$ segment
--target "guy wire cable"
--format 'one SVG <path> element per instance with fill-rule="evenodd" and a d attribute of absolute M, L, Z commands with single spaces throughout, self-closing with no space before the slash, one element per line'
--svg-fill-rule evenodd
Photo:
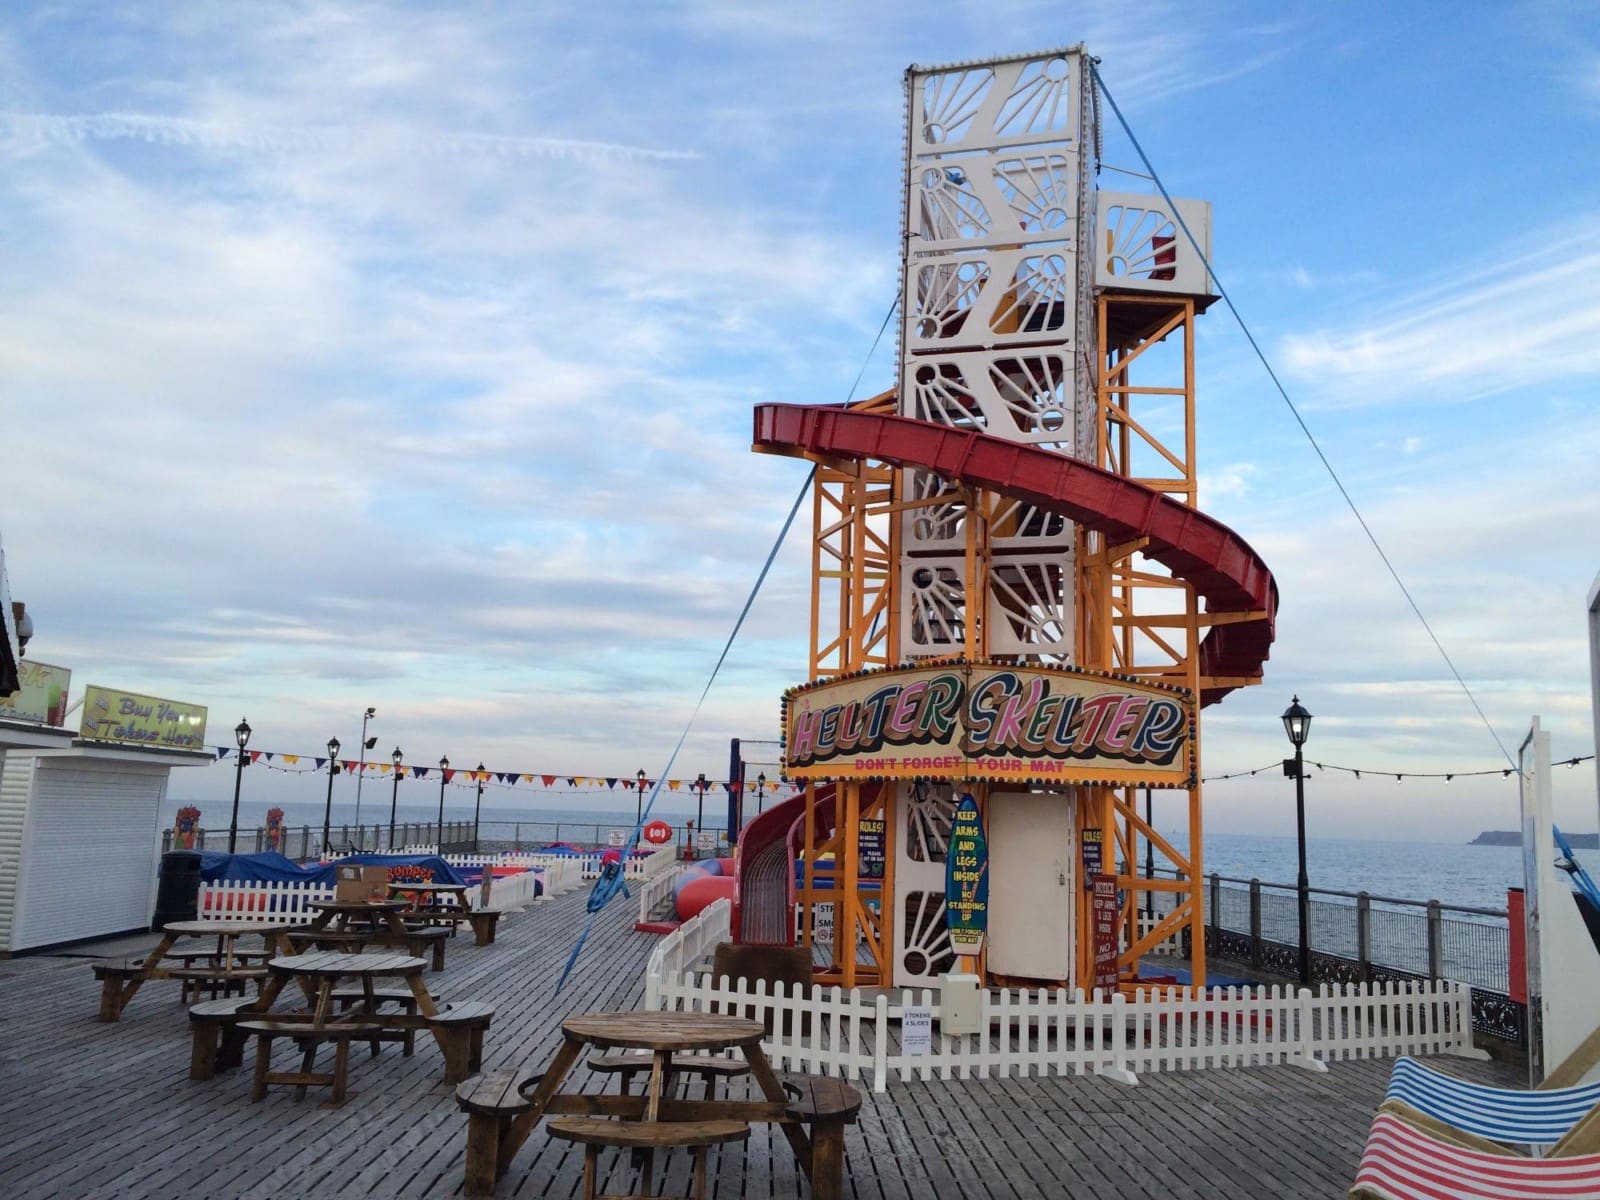
<path fill-rule="evenodd" d="M 1200 259 L 1205 269 L 1282 399 L 1412 610 L 1506 760 L 1515 766 L 1515 762 L 1412 595 L 1298 410 L 1184 219 L 1163 182 L 1103 80 L 1094 61 L 1089 62 L 1098 90 L 1102 92 L 1167 205 L 1173 218 Z"/>

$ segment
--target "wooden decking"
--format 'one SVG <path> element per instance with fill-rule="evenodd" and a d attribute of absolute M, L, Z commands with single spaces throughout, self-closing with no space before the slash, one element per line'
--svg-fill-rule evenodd
<path fill-rule="evenodd" d="M 188 1080 L 189 1029 L 175 984 L 151 983 L 138 994 L 118 1025 L 96 1022 L 98 989 L 84 956 L 110 952 L 110 946 L 0 962 L 0 1196 L 55 1197 L 441 1197 L 461 1194 L 466 1117 L 458 1111 L 430 1038 L 407 1060 L 392 1046 L 373 1060 L 362 1047 L 352 1055 L 351 1100 L 333 1112 L 284 1090 L 252 1105 L 247 1068 L 201 1084 Z M 847 1189 L 863 1200 L 923 1200 L 928 1197 L 1337 1197 L 1345 1192 L 1390 1066 L 1380 1062 L 1337 1063 L 1323 1076 L 1286 1067 L 1144 1076 L 1136 1088 L 1088 1078 L 892 1083 L 886 1095 L 871 1095 L 847 1139 Z M 644 962 L 656 938 L 631 930 L 637 911 L 620 901 L 597 920 L 581 962 L 558 1001 L 550 993 L 584 918 L 582 892 L 506 917 L 492 946 L 452 939 L 445 972 L 424 977 L 440 998 L 488 1001 L 497 1011 L 485 1044 L 485 1067 L 543 1063 L 555 1052 L 560 1018 L 573 1013 L 638 1006 Z M 716 1200 L 804 1195 L 804 1184 L 782 1135 L 758 1126 L 747 1143 L 712 1154 Z M 534 1132 L 501 1185 L 500 1196 L 577 1196 L 583 1149 Z M 1448 1070 L 1515 1087 L 1515 1074 L 1496 1064 L 1451 1060 Z M 636 1184 L 625 1157 L 605 1157 L 603 1188 L 628 1191 Z M 677 1153 L 667 1162 L 664 1192 L 686 1195 L 690 1157 Z M 586 1091 L 615 1089 L 608 1076 L 578 1070 Z"/>

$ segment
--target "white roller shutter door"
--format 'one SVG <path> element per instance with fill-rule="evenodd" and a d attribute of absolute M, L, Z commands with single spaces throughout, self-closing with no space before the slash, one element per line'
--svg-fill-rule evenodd
<path fill-rule="evenodd" d="M 90 765 L 78 761 L 40 760 L 27 819 L 22 876 L 11 949 L 17 950 L 115 933 L 149 924 L 156 861 L 156 825 L 167 782 L 168 769 L 140 770 L 118 764 Z"/>

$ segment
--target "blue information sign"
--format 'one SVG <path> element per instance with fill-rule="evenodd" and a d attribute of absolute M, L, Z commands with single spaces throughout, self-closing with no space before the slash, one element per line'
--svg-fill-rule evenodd
<path fill-rule="evenodd" d="M 952 948 L 958 955 L 975 956 L 980 952 L 987 926 L 989 856 L 986 836 L 977 802 L 971 794 L 963 794 L 953 816 L 946 865 L 946 917 Z"/>

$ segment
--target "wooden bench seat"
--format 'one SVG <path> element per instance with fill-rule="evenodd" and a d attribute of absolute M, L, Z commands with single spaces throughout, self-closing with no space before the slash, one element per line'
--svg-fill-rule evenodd
<path fill-rule="evenodd" d="M 244 995 L 249 983 L 256 983 L 259 990 L 269 974 L 264 966 L 233 967 L 228 969 L 216 966 L 190 966 L 169 968 L 165 972 L 167 978 L 179 980 L 182 986 L 181 999 L 182 1003 L 199 1002 L 202 992 L 208 992 L 213 1000 L 219 996 Z"/>
<path fill-rule="evenodd" d="M 445 1082 L 458 1083 L 481 1069 L 483 1039 L 494 1014 L 492 1006 L 480 1002 L 466 1001 L 446 1004 L 437 1014 L 427 1018 L 428 1025 L 435 1033 L 445 1060 Z"/>
<path fill-rule="evenodd" d="M 659 1149 L 686 1148 L 693 1150 L 695 1166 L 693 1198 L 703 1200 L 705 1193 L 707 1151 L 711 1146 L 745 1140 L 749 1135 L 749 1125 L 743 1121 L 723 1120 L 650 1122 L 613 1120 L 603 1117 L 564 1117 L 549 1121 L 547 1131 L 553 1137 L 585 1145 L 583 1200 L 613 1200 L 596 1194 L 599 1149 L 609 1146 L 640 1151 L 642 1155 L 639 1195 L 648 1195 L 654 1166 L 654 1152 Z"/>
<path fill-rule="evenodd" d="M 743 1077 L 750 1073 L 749 1065 L 744 1059 L 705 1055 L 675 1054 L 671 1060 L 671 1075 L 696 1074 L 704 1080 L 706 1098 L 711 1099 L 716 1080 Z M 588 1059 L 587 1065 L 596 1072 L 620 1074 L 620 1092 L 627 1094 L 634 1076 L 642 1072 L 648 1074 L 652 1067 L 653 1057 L 650 1053 L 625 1053 L 609 1055 L 597 1055 Z"/>
<path fill-rule="evenodd" d="M 543 1073 L 514 1068 L 502 1068 L 467 1079 L 457 1087 L 455 1094 L 459 1107 L 469 1115 L 466 1157 L 467 1178 L 499 1179 L 515 1153 L 509 1143 L 513 1119 L 532 1108 L 531 1093 L 543 1078 Z"/>
<path fill-rule="evenodd" d="M 790 1100 L 787 1109 L 787 1117 L 811 1127 L 811 1159 L 807 1170 L 814 1200 L 839 1200 L 843 1193 L 842 1183 L 844 1160 L 844 1125 L 856 1123 L 863 1100 L 857 1089 L 836 1078 L 794 1074 L 783 1079 L 783 1087 Z"/>
<path fill-rule="evenodd" d="M 108 958 L 92 963 L 94 978 L 102 983 L 102 988 L 98 1018 L 101 1022 L 114 1022 L 120 1017 L 122 990 L 124 985 L 142 971 L 142 959 Z"/>
<path fill-rule="evenodd" d="M 192 1036 L 190 1078 L 199 1081 L 210 1080 L 219 1071 L 231 1070 L 241 1064 L 246 1034 L 239 1026 L 258 1015 L 247 1008 L 256 1001 L 253 996 L 209 1000 L 188 1009 Z M 379 1042 L 396 1042 L 402 1044 L 404 1056 L 414 1053 L 415 1028 L 386 1028 L 367 1039 L 376 1053 Z M 417 1001 L 409 989 L 382 988 L 374 990 L 374 999 L 380 1005 L 397 1004 L 411 1017 L 415 1016 Z M 331 996 L 342 1011 L 365 999 L 361 988 L 336 989 Z M 310 1013 L 260 1013 L 261 1018 L 284 1023 L 309 1023 L 314 1019 Z"/>
<path fill-rule="evenodd" d="M 331 1085 L 330 1106 L 340 1106 L 347 1097 L 349 1049 L 351 1040 L 372 1040 L 388 1033 L 382 1025 L 362 1022 L 319 1025 L 274 1017 L 270 1019 L 241 1021 L 237 1027 L 246 1036 L 255 1036 L 258 1040 L 251 1098 L 253 1102 L 263 1100 L 270 1084 L 294 1085 L 297 1099 L 303 1099 L 307 1085 Z M 271 1048 L 273 1040 L 286 1037 L 295 1040 L 302 1050 L 301 1068 L 296 1071 L 271 1071 Z M 318 1045 L 324 1042 L 333 1042 L 335 1053 L 332 1072 L 311 1071 Z"/>

